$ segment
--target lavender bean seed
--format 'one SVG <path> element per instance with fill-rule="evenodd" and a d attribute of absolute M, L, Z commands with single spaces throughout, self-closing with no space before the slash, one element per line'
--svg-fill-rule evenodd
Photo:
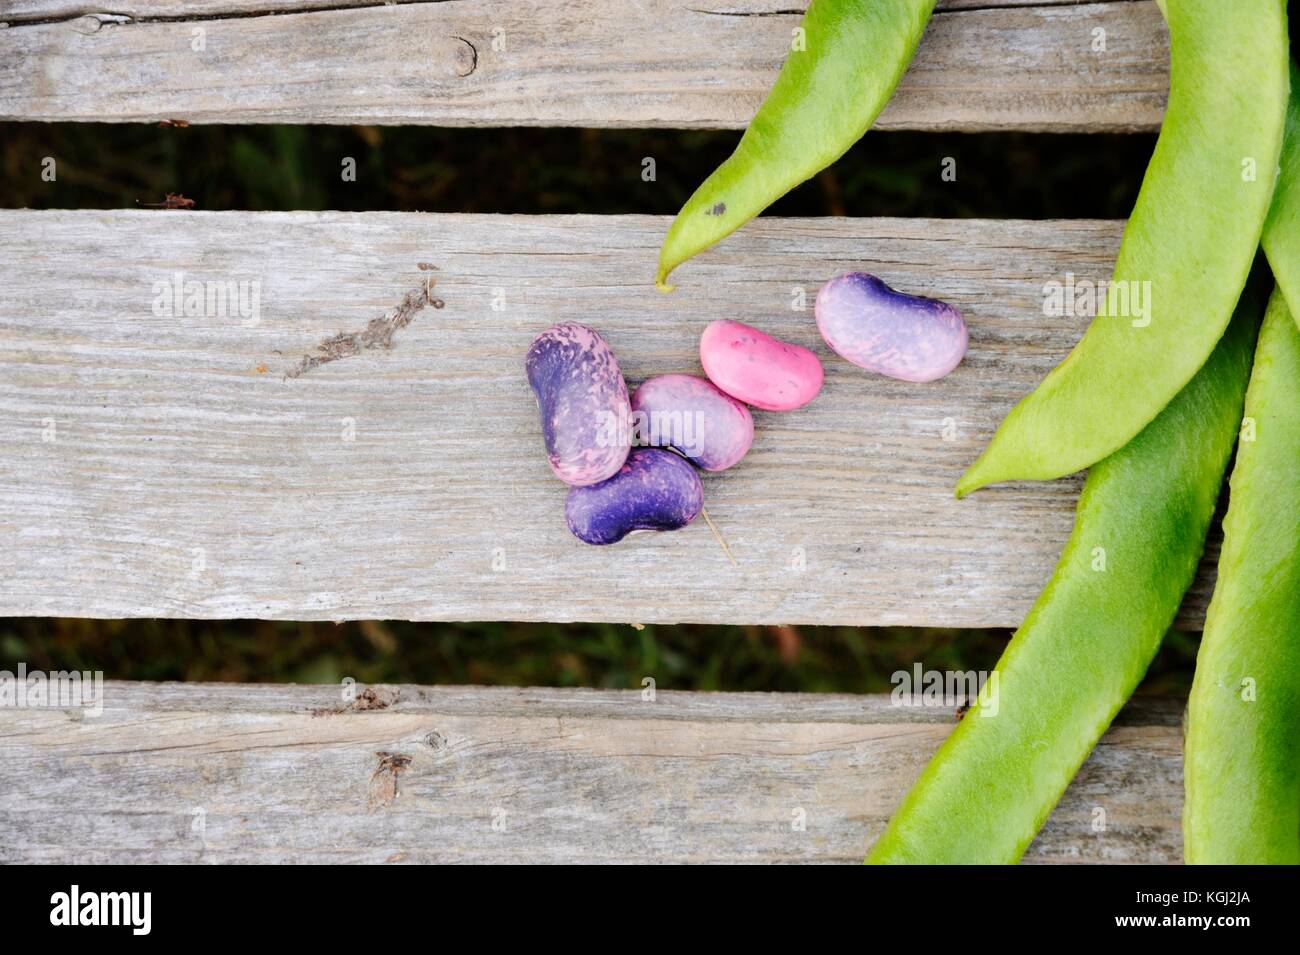
<path fill-rule="evenodd" d="M 879 279 L 866 273 L 848 273 L 832 279 L 821 288 L 815 302 L 816 323 L 826 343 L 846 360 L 874 372 L 905 381 L 929 382 L 947 375 L 961 362 L 968 345 L 968 330 L 959 311 L 944 301 L 897 292 Z"/>

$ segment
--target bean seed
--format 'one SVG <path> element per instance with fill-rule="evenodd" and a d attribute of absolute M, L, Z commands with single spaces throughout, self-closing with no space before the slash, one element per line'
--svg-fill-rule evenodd
<path fill-rule="evenodd" d="M 573 534 L 586 543 L 600 545 L 616 543 L 629 533 L 638 530 L 662 531 L 679 529 L 694 520 L 703 507 L 703 489 L 698 475 L 691 464 L 673 452 L 652 448 L 632 449 L 625 462 L 615 475 L 598 484 L 570 489 L 566 502 L 565 512 L 568 525 Z"/>
<path fill-rule="evenodd" d="M 958 310 L 939 300 L 897 292 L 875 276 L 860 272 L 841 275 L 824 284 L 817 295 L 815 306 L 816 321 L 823 338 L 834 351 L 852 363 L 877 373 L 909 382 L 929 382 L 945 376 L 959 364 L 967 350 L 968 330 Z"/>
<path fill-rule="evenodd" d="M 764 410 L 791 410 L 805 405 L 815 397 L 823 383 L 823 369 L 817 356 L 806 348 L 779 340 L 743 323 L 718 319 L 706 327 L 700 340 L 700 358 L 705 371 L 714 385 L 737 400 Z"/>
<path fill-rule="evenodd" d="M 627 427 L 631 409 L 628 394 L 617 360 L 607 343 L 595 330 L 576 322 L 565 322 L 550 327 L 538 335 L 527 352 L 526 373 L 538 404 L 543 436 L 551 469 L 560 480 L 575 486 L 593 485 L 615 474 L 626 459 L 631 445 Z"/>
<path fill-rule="evenodd" d="M 685 374 L 667 374 L 648 379 L 637 388 L 631 399 L 634 438 L 647 445 L 674 448 L 695 465 L 709 471 L 720 471 L 732 466 L 744 457 L 752 444 L 754 429 L 752 416 L 746 406 L 723 392 L 705 378 Z"/>

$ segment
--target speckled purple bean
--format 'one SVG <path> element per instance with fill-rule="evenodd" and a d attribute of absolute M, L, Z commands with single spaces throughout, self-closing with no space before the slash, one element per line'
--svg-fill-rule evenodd
<path fill-rule="evenodd" d="M 674 530 L 686 526 L 700 513 L 703 505 L 703 489 L 698 474 L 690 463 L 672 452 L 653 448 L 638 448 L 632 450 L 625 463 L 613 477 L 596 485 L 571 488 L 567 498 L 565 512 L 568 525 L 573 534 L 586 543 L 600 545 L 616 543 L 629 533 L 638 530 Z"/>
<path fill-rule="evenodd" d="M 576 322 L 564 322 L 546 329 L 535 338 L 526 357 L 526 373 L 538 404 L 543 436 L 550 466 L 559 479 L 573 486 L 593 485 L 614 475 L 626 460 L 630 446 L 629 420 L 630 408 L 629 395 L 616 358 L 604 339 L 595 330 Z"/>
<path fill-rule="evenodd" d="M 672 447 L 697 466 L 710 471 L 724 470 L 742 459 L 752 444 L 754 429 L 752 416 L 746 406 L 723 392 L 705 378 L 684 374 L 666 374 L 649 379 L 638 387 L 631 397 L 633 437 L 634 443 L 658 447 Z"/>
<path fill-rule="evenodd" d="M 832 279 L 821 288 L 815 302 L 816 323 L 826 343 L 846 360 L 874 372 L 905 381 L 929 382 L 949 374 L 961 361 L 968 346 L 968 331 L 960 312 L 943 301 L 895 291 L 879 279 L 866 273 L 848 273 Z"/>

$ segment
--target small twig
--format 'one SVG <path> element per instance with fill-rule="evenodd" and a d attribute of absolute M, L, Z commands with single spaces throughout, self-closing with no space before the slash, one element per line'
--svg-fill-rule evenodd
<path fill-rule="evenodd" d="M 170 210 L 195 208 L 195 200 L 186 197 L 182 194 L 168 192 L 165 196 L 164 202 L 158 203 L 145 203 L 137 200 L 137 205 L 143 208 L 157 208 Z"/>
<path fill-rule="evenodd" d="M 709 516 L 706 509 L 701 508 L 701 514 L 726 556 L 733 566 L 738 568 L 738 564 L 733 555 L 728 545 L 715 526 Z"/>

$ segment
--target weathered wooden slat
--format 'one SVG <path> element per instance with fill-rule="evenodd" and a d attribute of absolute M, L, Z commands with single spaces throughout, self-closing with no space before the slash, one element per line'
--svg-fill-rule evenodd
<path fill-rule="evenodd" d="M 0 792 L 0 863 L 205 862 L 858 862 L 935 749 L 955 724 L 951 710 L 893 707 L 887 697 L 657 692 L 651 701 L 636 691 L 380 687 L 360 706 L 343 702 L 339 687 L 107 684 L 101 716 L 74 710 L 0 708 L 0 755 L 13 770 Z M 1092 754 L 1025 857 L 1030 862 L 1176 862 L 1180 859 L 1181 756 L 1179 710 L 1174 702 L 1131 705 Z"/>
<path fill-rule="evenodd" d="M 110 4 L 93 0 L 5 0 L 0 12 L 8 23 L 43 22 L 104 14 L 104 8 L 112 6 L 112 16 L 141 20 L 179 20 L 202 17 L 283 15 L 308 11 L 453 2 L 450 0 L 115 0 Z M 693 4 L 696 10 L 708 10 L 717 15 L 746 16 L 791 16 L 807 8 L 806 0 L 780 7 L 768 0 L 733 0 L 727 3 Z M 973 8 L 1043 7 L 1078 4 L 1079 0 L 939 0 L 935 7 L 938 12 Z M 589 5 L 596 8 L 609 0 L 596 0 Z M 644 6 L 647 0 L 631 0 Z"/>
<path fill-rule="evenodd" d="M 1047 578 L 1070 528 L 1078 480 L 1005 486 L 956 502 L 950 489 L 1012 404 L 1070 350 L 1087 320 L 1043 315 L 1045 281 L 1108 276 L 1122 228 L 1119 222 L 762 218 L 678 271 L 679 291 L 663 296 L 650 283 L 666 217 L 529 217 L 419 214 L 0 211 L 0 615 L 463 619 L 1016 626 Z M 657 373 L 699 370 L 696 342 L 705 323 L 719 317 L 743 320 L 819 351 L 828 371 L 823 394 L 798 413 L 756 413 L 756 444 L 739 467 L 704 477 L 708 512 L 736 558 L 734 567 L 702 521 L 674 534 L 638 536 L 610 548 L 589 548 L 568 535 L 562 513 L 566 489 L 550 475 L 521 361 L 533 335 L 558 319 L 585 320 L 607 335 L 631 384 Z M 905 290 L 949 299 L 966 314 L 973 339 L 965 364 L 943 381 L 921 386 L 876 377 L 830 354 L 813 325 L 810 300 L 826 278 L 862 268 Z M 444 309 L 422 308 L 382 346 L 304 371 L 303 356 L 383 337 L 379 320 L 433 277 Z M 188 315 L 171 294 L 177 276 L 206 290 L 232 282 L 258 292 L 257 313 Z M 1208 590 L 1203 576 L 1183 616 L 1197 626 Z"/>
<path fill-rule="evenodd" d="M 769 0 L 602 0 L 570 5 L 541 0 L 495 0 L 382 4 L 362 0 L 132 0 L 111 4 L 111 16 L 81 0 L 13 0 L 0 15 L 10 26 L 0 32 L 0 119 L 112 121 L 268 122 L 516 126 L 742 127 L 748 122 L 784 59 L 803 5 Z M 1167 89 L 1167 33 L 1154 3 L 1120 0 L 1081 5 L 1015 0 L 975 5 L 965 1 L 941 5 L 901 86 L 876 126 L 883 129 L 1148 130 L 1159 125 Z"/>

